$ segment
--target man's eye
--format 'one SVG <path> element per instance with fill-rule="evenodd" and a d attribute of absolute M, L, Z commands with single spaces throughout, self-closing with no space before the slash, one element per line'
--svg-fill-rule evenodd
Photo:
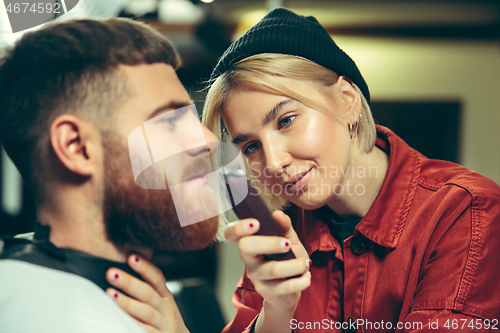
<path fill-rule="evenodd" d="M 244 151 L 244 155 L 246 155 L 250 154 L 254 152 L 259 148 L 259 144 L 257 143 L 253 143 L 246 147 Z"/>
<path fill-rule="evenodd" d="M 176 120 L 177 122 L 177 118 L 176 116 L 172 116 L 170 117 L 165 117 L 161 119 L 161 122 L 164 123 L 171 125 L 175 125 Z"/>
<path fill-rule="evenodd" d="M 287 116 L 278 121 L 278 126 L 280 129 L 283 128 L 290 126 L 296 117 L 297 116 Z"/>
<path fill-rule="evenodd" d="M 166 115 L 162 117 L 161 122 L 170 124 L 171 125 L 175 126 L 176 121 L 183 117 L 186 113 L 187 115 L 188 108 L 185 107 L 185 108 L 178 109 L 174 111 L 169 112 L 167 117 L 167 115 Z"/>

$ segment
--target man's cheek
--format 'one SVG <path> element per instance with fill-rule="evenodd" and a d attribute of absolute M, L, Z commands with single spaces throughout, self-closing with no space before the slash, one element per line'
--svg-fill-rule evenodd
<path fill-rule="evenodd" d="M 132 131 L 128 138 L 128 142 L 130 162 L 135 182 L 140 188 L 149 189 L 166 189 L 161 162 L 154 163 L 151 157 L 149 146 L 144 137 L 142 126 L 140 126 Z M 124 165 L 123 167 L 128 167 Z"/>
<path fill-rule="evenodd" d="M 161 115 L 150 120 L 135 129 L 129 136 L 129 154 L 135 182 L 140 188 L 166 190 L 168 185 L 181 227 L 204 221 L 224 213 L 232 208 L 225 182 L 225 169 L 232 169 L 245 170 L 242 155 L 238 147 L 231 143 L 213 143 L 207 144 L 202 126 L 198 118 L 194 105 Z M 244 198 L 240 198 L 236 204 Z"/>
<path fill-rule="evenodd" d="M 143 124 L 145 139 L 149 144 L 153 161 L 156 162 L 164 159 L 179 153 L 207 145 L 204 134 L 203 128 L 198 118 L 195 106 L 191 105 L 172 111 L 163 114 L 148 121 Z M 172 114 L 178 114 L 178 116 L 172 116 Z"/>
<path fill-rule="evenodd" d="M 191 105 L 179 109 L 162 114 L 146 122 L 132 131 L 128 138 L 128 143 L 130 160 L 135 182 L 139 187 L 147 189 L 166 189 L 166 183 L 171 182 L 179 182 L 179 178 L 186 166 L 181 163 L 174 165 L 170 163 L 169 167 L 165 169 L 162 162 L 166 159 L 201 146 L 207 146 L 204 135 L 203 128 L 197 116 L 195 105 Z"/>

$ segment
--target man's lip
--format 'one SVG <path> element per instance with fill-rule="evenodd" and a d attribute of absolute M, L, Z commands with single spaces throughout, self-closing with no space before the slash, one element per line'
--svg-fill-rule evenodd
<path fill-rule="evenodd" d="M 285 187 L 291 186 L 301 179 L 304 175 L 305 175 L 310 171 L 313 169 L 311 167 L 310 169 L 304 172 L 297 174 L 293 176 L 287 181 L 283 183 L 283 187 L 287 188 Z"/>
<path fill-rule="evenodd" d="M 206 175 L 202 174 L 204 175 L 199 175 L 192 177 L 189 179 L 188 178 L 188 182 L 193 182 L 191 181 L 198 182 L 206 183 L 207 181 Z"/>

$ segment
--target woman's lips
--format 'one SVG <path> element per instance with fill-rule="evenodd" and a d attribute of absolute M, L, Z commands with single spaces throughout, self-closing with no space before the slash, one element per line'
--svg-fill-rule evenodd
<path fill-rule="evenodd" d="M 311 176 L 311 172 L 312 168 L 311 169 L 296 181 L 293 185 L 289 185 L 285 186 L 285 192 L 294 194 L 300 191 L 307 185 L 309 181 Z"/>

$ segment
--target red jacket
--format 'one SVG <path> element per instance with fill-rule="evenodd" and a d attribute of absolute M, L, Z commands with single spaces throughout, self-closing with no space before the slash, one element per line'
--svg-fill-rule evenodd
<path fill-rule="evenodd" d="M 353 236 L 344 241 L 343 250 L 330 231 L 329 218 L 324 208 L 313 211 L 307 211 L 294 206 L 289 210 L 294 226 L 312 261 L 312 282 L 310 287 L 302 293 L 291 327 L 296 332 L 488 332 L 500 318 L 500 187 L 489 179 L 454 163 L 429 159 L 410 147 L 389 129 L 377 125 L 377 145 L 390 154 L 389 167 L 380 191 L 368 212 L 358 225 Z M 255 290 L 250 280 L 244 274 L 232 299 L 238 312 L 223 332 L 238 332 L 249 331 L 261 309 L 263 300 Z"/>

